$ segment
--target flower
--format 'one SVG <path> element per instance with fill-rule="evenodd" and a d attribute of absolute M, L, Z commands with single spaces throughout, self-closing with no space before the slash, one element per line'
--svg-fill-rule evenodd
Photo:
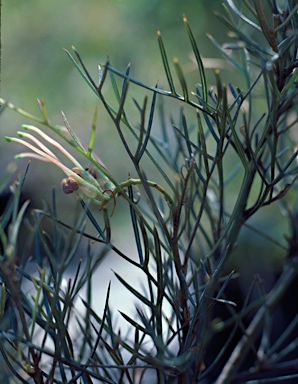
<path fill-rule="evenodd" d="M 27 152 L 21 153 L 15 156 L 16 159 L 21 159 L 26 157 L 52 163 L 61 169 L 65 173 L 67 177 L 62 180 L 61 186 L 64 193 L 69 194 L 77 190 L 81 198 L 91 200 L 96 203 L 100 204 L 111 199 L 115 187 L 106 176 L 102 174 L 98 178 L 98 172 L 94 169 L 86 169 L 61 145 L 38 128 L 30 125 L 23 125 L 22 127 L 24 130 L 33 132 L 37 134 L 50 144 L 55 147 L 73 163 L 74 167 L 71 169 L 64 165 L 60 160 L 49 148 L 33 135 L 27 132 L 17 132 L 19 138 L 6 137 L 7 142 L 17 142 L 29 148 L 32 152 Z M 31 144 L 30 141 L 34 143 L 35 145 Z"/>

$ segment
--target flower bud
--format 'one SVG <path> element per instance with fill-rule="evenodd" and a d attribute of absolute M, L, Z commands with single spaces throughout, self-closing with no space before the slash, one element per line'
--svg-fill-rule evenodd
<path fill-rule="evenodd" d="M 79 185 L 77 181 L 75 180 L 70 176 L 71 177 L 65 178 L 61 181 L 61 187 L 64 193 L 66 194 L 70 194 L 79 189 Z"/>

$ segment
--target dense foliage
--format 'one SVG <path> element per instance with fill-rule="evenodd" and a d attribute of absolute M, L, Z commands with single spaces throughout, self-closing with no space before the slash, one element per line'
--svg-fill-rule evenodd
<path fill-rule="evenodd" d="M 31 158 L 56 165 L 67 176 L 60 182 L 64 193 L 77 195 L 81 207 L 74 224 L 62 220 L 56 208 L 57 191 L 53 191 L 52 203 L 41 209 L 36 209 L 24 220 L 29 201 L 20 203 L 22 186 L 26 175 L 11 187 L 11 197 L 1 215 L 1 317 L 0 346 L 3 367 L 2 380 L 14 376 L 20 383 L 216 383 L 271 382 L 297 379 L 297 314 L 282 312 L 285 297 L 294 297 L 292 285 L 298 273 L 297 136 L 297 90 L 298 6 L 293 0 L 286 1 L 280 6 L 276 1 L 244 0 L 241 9 L 232 1 L 227 0 L 223 13 L 217 16 L 229 30 L 230 41 L 221 46 L 211 34 L 209 39 L 241 76 L 241 85 L 230 79 L 224 81 L 221 71 L 214 67 L 214 87 L 209 85 L 198 45 L 186 16 L 183 20 L 196 67 L 196 84 L 191 83 L 177 57 L 170 63 L 161 31 L 156 31 L 167 87 L 148 85 L 130 76 L 130 65 L 123 74 L 108 61 L 98 72 L 98 79 L 92 78 L 76 48 L 66 53 L 108 114 L 128 156 L 134 174 L 117 181 L 95 154 L 97 115 L 95 110 L 88 146 L 84 144 L 71 127 L 67 117 L 63 113 L 64 127 L 51 124 L 44 101 L 38 101 L 42 117 L 36 117 L 3 100 L 3 105 L 29 118 L 41 128 L 26 124 L 17 137 L 6 137 L 7 141 L 23 145 L 30 150 L 20 153 L 17 158 Z M 245 228 L 255 231 L 281 250 L 284 260 L 283 269 L 267 292 L 258 273 L 243 295 L 236 295 L 242 275 L 232 268 L 231 259 L 236 252 L 240 233 Z M 129 331 L 126 336 L 116 324 L 114 311 L 109 304 L 111 285 L 107 287 L 105 304 L 101 314 L 94 310 L 92 285 L 95 274 L 106 272 L 96 270 L 110 252 L 130 265 L 132 275 L 137 272 L 142 276 L 142 288 L 136 287 L 116 271 L 115 276 L 135 300 L 135 314 L 120 312 L 119 316 L 128 324 Z M 272 204 L 286 219 L 289 230 L 283 241 L 252 226 L 248 220 Z M 120 200 L 125 201 L 128 209 L 127 220 L 133 231 L 134 238 L 128 240 L 138 256 L 137 260 L 115 244 L 113 214 Z M 84 239 L 89 239 L 84 256 L 78 261 L 73 277 L 66 280 L 66 271 L 75 258 Z M 132 99 L 139 118 L 138 124 L 133 123 L 126 106 Z M 67 146 L 90 164 L 86 169 L 68 150 Z M 113 88 L 114 100 L 106 99 L 106 87 Z M 134 98 L 135 87 L 145 91 L 144 97 Z M 18 239 L 24 229 L 29 234 L 20 246 Z M 86 231 L 86 222 L 91 222 L 96 235 Z M 231 202 L 227 197 L 232 187 L 237 198 Z M 1 192 L 9 182 L 7 174 L 1 183 Z M 169 104 L 174 113 L 165 116 Z M 238 263 L 247 256 L 240 253 Z M 78 311 L 78 301 L 84 306 Z M 37 167 L 36 161 L 29 167 Z"/>

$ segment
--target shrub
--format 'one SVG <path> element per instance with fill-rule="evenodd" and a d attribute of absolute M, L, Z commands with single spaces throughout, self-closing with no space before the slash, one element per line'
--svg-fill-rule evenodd
<path fill-rule="evenodd" d="M 245 10 L 238 9 L 233 1 L 227 1 L 220 19 L 229 28 L 231 41 L 221 46 L 211 35 L 210 40 L 241 75 L 243 84 L 225 83 L 219 70 L 214 68 L 215 87 L 208 86 L 203 61 L 191 28 L 185 15 L 183 20 L 197 66 L 197 84 L 191 86 L 177 58 L 173 60 L 175 79 L 161 32 L 156 32 L 168 87 L 151 86 L 131 77 L 129 65 L 123 74 L 108 62 L 99 71 L 99 81 L 93 79 L 76 49 L 67 54 L 83 78 L 107 111 L 134 168 L 135 175 L 119 182 L 107 170 L 94 153 L 97 115 L 95 111 L 88 146 L 81 142 L 63 113 L 65 128 L 50 123 L 44 101 L 39 100 L 41 118 L 32 115 L 3 100 L 3 104 L 46 128 L 24 125 L 17 138 L 8 137 L 7 141 L 20 143 L 31 150 L 17 155 L 53 163 L 66 174 L 61 184 L 64 193 L 76 193 L 83 209 L 73 225 L 60 219 L 56 207 L 54 190 L 52 206 L 33 211 L 27 223 L 28 243 L 20 254 L 17 241 L 28 201 L 18 208 L 23 179 L 14 186 L 11 199 L 1 217 L 1 348 L 3 363 L 20 382 L 49 383 L 144 383 L 148 381 L 162 383 L 201 383 L 280 382 L 297 379 L 297 315 L 290 316 L 282 326 L 278 321 L 284 298 L 292 296 L 291 287 L 297 275 L 297 233 L 298 229 L 297 182 L 297 77 L 297 4 L 292 0 L 285 1 L 282 9 L 274 0 L 262 5 L 260 0 L 244 1 Z M 241 299 L 235 302 L 230 287 L 237 287 L 242 276 L 233 268 L 232 255 L 236 253 L 240 232 L 245 228 L 253 230 L 283 252 L 284 268 L 268 292 L 258 274 Z M 116 272 L 116 277 L 135 300 L 135 315 L 120 312 L 121 317 L 129 326 L 129 334 L 124 336 L 116 326 L 109 303 L 111 286 L 108 286 L 103 314 L 99 314 L 92 308 L 92 281 L 97 268 L 106 255 L 112 251 L 142 275 L 144 288 L 142 292 Z M 113 213 L 120 198 L 127 202 L 138 261 L 117 247 L 113 238 Z M 273 204 L 286 218 L 289 230 L 284 242 L 268 232 L 260 231 L 249 222 L 250 218 Z M 79 260 L 73 279 L 65 280 L 66 270 L 74 258 L 83 238 L 89 239 L 86 254 Z M 87 169 L 60 144 L 47 135 L 44 130 L 52 130 L 56 136 L 91 164 Z M 171 115 L 166 123 L 165 104 L 171 98 L 180 109 L 177 121 Z M 139 124 L 132 125 L 126 105 L 131 96 L 139 116 Z M 132 83 L 147 91 L 143 100 L 136 100 L 131 89 Z M 103 91 L 106 86 L 112 87 L 115 97 L 113 101 L 107 99 Z M 85 230 L 86 220 L 91 222 L 98 235 L 94 236 Z M 45 218 L 52 223 L 52 232 L 42 230 Z M 84 312 L 77 311 L 78 301 L 83 302 Z M 36 255 L 32 261 L 29 257 L 32 244 Z M 236 197 L 232 203 L 228 196 L 231 189 Z M 239 265 L 245 255 L 237 254 Z M 268 19 L 267 13 L 272 15 L 272 27 Z M 273 334 L 274 327 L 279 327 L 277 336 Z M 253 33 L 244 34 L 243 26 Z M 29 272 L 34 264 L 37 272 Z M 63 156 L 71 166 L 60 160 Z M 99 207 L 101 218 L 95 215 Z M 152 130 L 158 125 L 157 134 Z"/>

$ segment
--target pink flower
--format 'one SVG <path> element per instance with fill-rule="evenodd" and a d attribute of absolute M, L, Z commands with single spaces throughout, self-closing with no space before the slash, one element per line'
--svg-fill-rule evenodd
<path fill-rule="evenodd" d="M 27 132 L 18 132 L 19 138 L 6 137 L 6 141 L 20 143 L 32 151 L 21 153 L 15 156 L 16 159 L 21 159 L 26 157 L 52 163 L 61 169 L 65 173 L 67 177 L 62 180 L 61 185 L 63 192 L 67 194 L 77 191 L 82 198 L 91 200 L 96 203 L 100 204 L 111 199 L 115 187 L 106 176 L 102 174 L 98 177 L 99 173 L 95 169 L 87 170 L 61 145 L 38 128 L 30 125 L 22 125 L 24 130 L 33 132 L 37 134 L 54 147 L 55 147 L 73 163 L 74 167 L 71 169 L 63 164 L 60 160 L 49 148 L 33 135 Z"/>

